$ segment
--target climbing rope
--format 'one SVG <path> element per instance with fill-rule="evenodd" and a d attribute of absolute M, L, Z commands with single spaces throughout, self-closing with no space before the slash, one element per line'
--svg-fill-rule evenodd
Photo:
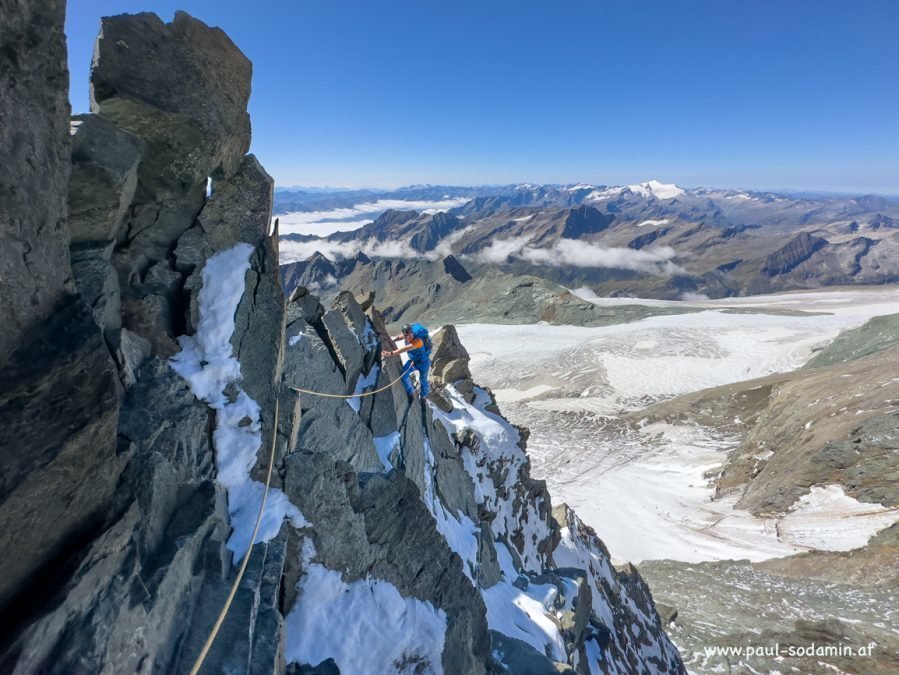
<path fill-rule="evenodd" d="M 190 672 L 190 675 L 197 675 L 220 629 L 229 610 L 249 561 L 251 552 L 260 527 L 268 495 L 274 465 L 277 436 L 277 424 L 279 413 L 279 401 L 276 396 L 274 414 L 274 423 L 272 431 L 272 441 L 266 481 L 262 501 L 248 548 L 232 586 L 230 592 L 209 636 L 206 641 Z"/>
<path fill-rule="evenodd" d="M 289 388 L 295 391 L 321 397 L 347 399 L 358 397 L 369 396 L 383 391 L 389 388 L 401 380 L 404 374 L 402 372 L 401 375 L 387 385 L 378 389 L 371 391 L 358 394 L 351 394 L 347 395 L 341 394 L 334 394 L 319 392 L 301 388 L 291 387 Z"/>
<path fill-rule="evenodd" d="M 279 414 L 279 400 L 275 398 L 274 423 L 272 433 L 272 442 L 265 487 L 262 500 L 248 548 L 224 605 L 204 645 L 191 670 L 189 675 L 197 675 L 214 642 L 230 608 L 248 564 L 255 540 L 258 534 L 268 496 L 274 463 L 277 437 L 277 422 Z M 403 373 L 400 376 L 385 386 L 373 391 L 350 395 L 343 395 L 331 394 L 294 387 L 289 387 L 295 391 L 323 397 L 348 399 L 358 396 L 369 396 L 388 389 L 402 379 Z"/>

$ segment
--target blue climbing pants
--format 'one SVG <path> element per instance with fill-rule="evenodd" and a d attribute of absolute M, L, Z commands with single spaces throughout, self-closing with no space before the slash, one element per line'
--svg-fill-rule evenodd
<path fill-rule="evenodd" d="M 414 391 L 410 375 L 413 371 L 417 369 L 419 374 L 420 390 L 421 397 L 427 396 L 429 392 L 428 375 L 430 364 L 428 359 L 418 363 L 408 360 L 403 368 L 402 375 L 402 382 L 407 393 L 411 395 Z"/>

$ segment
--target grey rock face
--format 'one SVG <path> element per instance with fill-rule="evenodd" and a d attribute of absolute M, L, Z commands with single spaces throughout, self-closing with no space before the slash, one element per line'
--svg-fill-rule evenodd
<path fill-rule="evenodd" d="M 250 137 L 245 105 L 249 90 L 249 64 L 223 35 L 182 14 L 168 28 L 153 16 L 107 18 L 93 82 L 116 96 L 95 99 L 95 114 L 77 118 L 69 162 L 69 134 L 56 134 L 57 118 L 67 115 L 61 4 L 0 21 L 11 45 L 24 41 L 22 65 L 37 68 L 17 75 L 37 98 L 3 98 L 20 107 L 8 116 L 34 122 L 15 148 L 40 154 L 35 177 L 54 194 L 18 189 L 42 201 L 39 209 L 25 203 L 9 205 L 22 211 L 9 221 L 17 230 L 16 240 L 33 248 L 32 270 L 58 301 L 49 317 L 32 325 L 25 337 L 7 332 L 21 344 L 1 373 L 0 417 L 9 433 L 0 450 L 5 465 L 0 510 L 7 544 L 21 555 L 4 557 L 0 595 L 6 644 L 0 658 L 4 672 L 155 672 L 181 670 L 199 647 L 185 636 L 184 625 L 224 599 L 232 571 L 224 491 L 215 483 L 212 438 L 214 417 L 163 359 L 179 349 L 174 339 L 191 326 L 189 277 L 212 253 L 248 239 L 256 246 L 248 290 L 238 312 L 235 351 L 242 360 L 245 382 L 270 419 L 280 374 L 284 312 L 273 244 L 265 238 L 271 205 L 271 180 L 252 158 L 242 158 Z M 232 621 L 255 617 L 243 641 L 255 664 L 269 664 L 268 672 L 282 671 L 280 637 L 280 555 L 275 544 L 258 549 L 265 558 L 262 577 L 249 577 L 243 616 L 237 611 Z M 62 210 L 56 223 L 35 225 L 56 202 L 66 205 L 70 160 L 73 165 L 67 204 L 73 227 L 70 238 Z M 206 216 L 209 235 L 195 219 L 206 206 L 205 178 L 214 171 L 221 187 Z M 175 249 L 186 230 L 202 235 L 180 249 L 190 264 L 176 265 Z M 54 275 L 72 276 L 89 307 Z M 58 265 L 45 251 L 55 246 L 69 252 Z M 185 62 L 192 64 L 193 88 L 183 88 Z M 224 664 L 227 649 L 210 656 Z M 250 345 L 248 333 L 263 343 Z"/>
<path fill-rule="evenodd" d="M 808 259 L 817 251 L 829 243 L 825 239 L 803 232 L 792 239 L 781 248 L 770 254 L 766 259 L 761 271 L 770 276 L 773 276 L 786 273 Z"/>
<path fill-rule="evenodd" d="M 198 222 L 213 250 L 219 250 L 231 246 L 235 240 L 255 244 L 260 243 L 268 234 L 271 221 L 271 207 L 273 198 L 274 182 L 252 154 L 241 159 L 233 175 L 220 180 L 214 180 L 212 195 L 198 218 Z"/>
<path fill-rule="evenodd" d="M 118 416 L 118 395 L 114 368 L 89 310 L 77 299 L 59 307 L 48 323 L 40 325 L 27 334 L 23 344 L 0 374 L 0 416 L 4 431 L 0 447 L 4 468 L 0 491 L 0 520 L 9 550 L 17 554 L 4 556 L 0 576 L 0 606 L 7 604 L 17 592 L 25 590 L 34 572 L 65 552 L 67 540 L 76 539 L 102 523 L 121 467 L 116 460 L 115 432 Z"/>
<path fill-rule="evenodd" d="M 119 272 L 123 287 L 127 285 L 138 286 L 149 268 L 155 263 L 169 259 L 179 237 L 192 226 L 205 204 L 205 187 L 200 184 L 187 188 L 183 195 L 157 201 L 142 191 L 139 183 L 138 192 L 125 221 L 120 229 L 114 262 Z"/>
<path fill-rule="evenodd" d="M 281 581 L 287 559 L 287 528 L 286 524 L 274 539 L 254 546 L 246 571 L 214 645 L 204 662 L 200 672 L 205 674 L 226 673 L 270 674 L 283 672 L 285 667 L 283 656 L 283 617 L 279 610 Z M 230 590 L 230 580 L 209 576 L 201 593 L 185 643 L 186 647 L 178 657 L 185 670 L 193 664 L 214 624 Z"/>
<path fill-rule="evenodd" d="M 3 149 L 3 160 L 0 164 L 0 278 L 4 290 L 0 304 L 0 368 L 5 364 L 27 330 L 47 317 L 64 295 L 74 290 L 68 253 L 68 236 L 66 226 L 66 184 L 70 173 L 69 152 L 69 132 L 68 74 L 64 30 L 65 4 L 23 0 L 0 8 L 0 42 L 4 47 L 0 60 L 0 120 L 0 145 Z"/>
<path fill-rule="evenodd" d="M 205 406 L 193 398 L 182 379 L 156 358 L 142 369 L 139 383 L 130 389 L 118 414 L 118 461 L 95 467 L 90 485 L 80 482 L 79 491 L 98 499 L 99 476 L 114 481 L 107 489 L 103 513 L 92 537 L 76 557 L 76 567 L 60 592 L 64 601 L 23 630 L 12 650 L 20 654 L 15 672 L 66 672 L 116 670 L 149 670 L 152 662 L 164 669 L 173 657 L 182 620 L 191 613 L 206 574 L 222 579 L 230 561 L 223 554 L 227 529 L 223 495 L 212 481 L 212 455 Z M 108 475 L 113 468 L 119 468 L 119 475 Z"/>
<path fill-rule="evenodd" d="M 183 12 L 177 12 L 173 21 L 167 25 L 152 13 L 104 17 L 95 51 L 95 61 L 91 76 L 91 109 L 141 138 L 148 147 L 140 169 L 141 186 L 156 198 L 181 195 L 185 186 L 204 184 L 208 176 L 231 177 L 250 145 L 250 123 L 246 108 L 250 93 L 251 64 L 221 29 L 211 28 Z"/>
<path fill-rule="evenodd" d="M 284 358 L 283 343 L 286 316 L 284 298 L 277 272 L 277 257 L 273 240 L 267 238 L 250 258 L 251 267 L 246 276 L 246 290 L 237 310 L 232 345 L 234 353 L 240 362 L 244 389 L 269 415 L 273 414 L 275 400 L 278 396 Z M 270 425 L 263 424 L 262 448 L 267 451 L 270 446 L 272 429 Z M 267 459 L 263 459 L 254 476 L 263 481 L 267 468 Z M 267 457 L 267 452 L 262 452 L 263 457 Z"/>

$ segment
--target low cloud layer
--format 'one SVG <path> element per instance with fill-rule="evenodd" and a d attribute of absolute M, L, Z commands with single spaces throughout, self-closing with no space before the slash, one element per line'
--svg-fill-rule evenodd
<path fill-rule="evenodd" d="M 324 211 L 294 212 L 277 215 L 280 221 L 280 232 L 284 234 L 309 234 L 319 236 L 326 236 L 338 231 L 353 231 L 372 221 L 387 210 L 414 210 L 426 213 L 434 213 L 448 210 L 462 205 L 469 201 L 466 197 L 434 201 L 388 200 L 357 204 L 346 208 L 338 208 Z"/>
<path fill-rule="evenodd" d="M 281 264 L 306 259 L 318 251 L 333 261 L 353 257 L 360 252 L 370 257 L 438 260 L 452 254 L 452 247 L 468 232 L 474 228 L 470 226 L 452 233 L 440 240 L 434 250 L 423 253 L 413 249 L 408 243 L 399 241 L 388 241 L 384 242 L 372 239 L 363 241 L 335 242 L 324 240 L 317 240 L 306 242 L 296 242 L 282 239 L 279 243 Z"/>
<path fill-rule="evenodd" d="M 537 265 L 624 269 L 652 275 L 667 276 L 686 272 L 672 260 L 677 252 L 668 246 L 639 250 L 617 247 L 604 247 L 597 244 L 570 239 L 560 239 L 548 248 L 531 247 L 529 237 L 525 236 L 494 241 L 479 252 L 467 257 L 483 263 L 499 264 L 510 260 L 522 260 Z M 351 257 L 361 252 L 370 257 L 439 260 L 452 253 L 452 247 L 473 228 L 469 227 L 453 233 L 441 240 L 434 250 L 424 253 L 414 250 L 406 242 L 373 240 L 344 242 L 331 242 L 324 240 L 297 242 L 283 240 L 279 243 L 281 264 L 306 259 L 318 251 L 333 261 Z"/>
<path fill-rule="evenodd" d="M 548 248 L 531 247 L 527 236 L 496 241 L 472 257 L 481 262 L 500 263 L 512 258 L 542 265 L 625 269 L 647 274 L 660 275 L 669 275 L 686 272 L 671 260 L 677 255 L 673 248 L 666 246 L 641 250 L 619 247 L 606 247 L 593 243 L 570 239 L 560 239 Z"/>
<path fill-rule="evenodd" d="M 280 263 L 284 264 L 307 259 L 317 251 L 332 260 L 339 260 L 352 257 L 361 252 L 370 257 L 393 258 L 404 258 L 437 257 L 436 252 L 425 256 L 411 248 L 407 243 L 395 241 L 382 242 L 374 240 L 343 242 L 331 242 L 324 240 L 317 240 L 306 242 L 296 242 L 282 239 L 279 244 L 280 254 Z"/>

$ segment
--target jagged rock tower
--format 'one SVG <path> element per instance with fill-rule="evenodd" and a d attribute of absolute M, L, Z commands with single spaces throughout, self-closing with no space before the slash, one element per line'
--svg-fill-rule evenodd
<path fill-rule="evenodd" d="M 435 336 L 434 373 L 442 407 L 410 405 L 398 385 L 399 360 L 379 357 L 389 339 L 380 315 L 343 293 L 328 311 L 302 286 L 285 299 L 278 273 L 277 232 L 270 234 L 273 181 L 248 151 L 251 64 L 224 33 L 179 12 L 168 25 L 152 14 L 104 18 L 91 71 L 91 114 L 69 119 L 63 4 L 23 0 L 0 9 L 0 131 L 4 160 L 0 167 L 0 272 L 5 292 L 0 300 L 0 423 L 2 427 L 0 610 L 3 626 L 0 671 L 21 673 L 188 672 L 201 650 L 249 546 L 273 451 L 274 474 L 258 536 L 236 596 L 201 671 L 211 673 L 427 673 L 684 672 L 680 657 L 664 635 L 648 589 L 634 569 L 615 570 L 597 536 L 564 506 L 553 509 L 544 483 L 530 479 L 524 432 L 503 420 L 490 394 L 472 381 L 466 353 L 451 325 Z M 299 388 L 347 398 L 313 396 Z"/>

